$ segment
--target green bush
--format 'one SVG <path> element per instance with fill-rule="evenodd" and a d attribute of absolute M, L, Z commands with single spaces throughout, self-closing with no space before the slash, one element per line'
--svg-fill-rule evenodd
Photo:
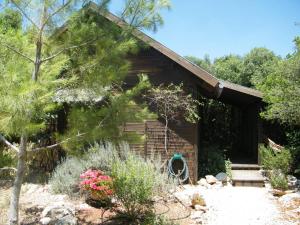
<path fill-rule="evenodd" d="M 273 188 L 283 190 L 287 190 L 288 188 L 288 182 L 286 176 L 282 172 L 277 170 L 273 170 L 270 174 L 270 182 Z"/>
<path fill-rule="evenodd" d="M 287 175 L 290 170 L 291 165 L 292 161 L 292 157 L 290 151 L 286 149 L 284 149 L 280 152 L 274 152 L 270 147 L 266 147 L 262 145 L 260 147 L 260 155 L 262 164 L 265 170 L 279 170 L 285 175 Z"/>
<path fill-rule="evenodd" d="M 232 178 L 232 164 L 230 160 L 228 159 L 229 160 L 225 160 L 225 170 L 227 175 L 231 180 Z"/>
<path fill-rule="evenodd" d="M 109 144 L 100 145 L 96 144 L 90 148 L 85 155 L 81 156 L 81 158 L 71 157 L 68 158 L 57 166 L 52 175 L 49 182 L 51 189 L 54 193 L 58 193 L 67 194 L 71 196 L 75 197 L 79 195 L 78 189 L 80 180 L 80 174 L 86 170 L 90 168 L 100 169 L 101 170 L 108 174 L 110 173 L 110 170 L 113 159 L 117 157 L 117 149 L 115 145 Z"/>
<path fill-rule="evenodd" d="M 225 157 L 223 151 L 217 148 L 217 146 L 209 146 L 211 147 L 207 147 L 203 150 L 203 154 L 204 155 L 200 156 L 199 167 L 199 176 L 202 177 L 209 174 L 214 175 L 218 174 L 220 172 L 224 172 L 226 171 L 225 164 Z"/>
<path fill-rule="evenodd" d="M 153 207 L 152 197 L 160 192 L 162 195 L 162 191 L 168 184 L 168 179 L 166 175 L 160 172 L 160 168 L 156 167 L 153 163 L 131 153 L 128 153 L 125 160 L 117 160 L 113 162 L 112 169 L 113 184 L 114 188 L 115 194 L 118 199 L 122 204 L 125 210 L 124 215 L 130 219 L 135 220 L 144 216 L 148 214 L 152 211 Z"/>
<path fill-rule="evenodd" d="M 15 154 L 10 151 L 6 151 L 5 149 L 1 149 L 0 147 L 0 168 L 6 167 L 10 167 L 15 165 L 16 163 L 15 156 L 16 158 Z"/>

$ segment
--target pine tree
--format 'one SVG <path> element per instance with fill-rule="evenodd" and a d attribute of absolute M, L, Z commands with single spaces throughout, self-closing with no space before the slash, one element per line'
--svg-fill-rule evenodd
<path fill-rule="evenodd" d="M 103 22 L 97 14 L 90 14 L 82 10 L 76 13 L 77 9 L 87 2 L 76 0 L 10 0 L 5 7 L 11 10 L 16 10 L 21 15 L 23 24 L 19 26 L 7 26 L 6 23 L 0 22 L 0 39 L 0 139 L 8 146 L 18 154 L 17 171 L 12 193 L 9 212 L 9 225 L 18 224 L 19 218 L 18 206 L 21 187 L 24 175 L 27 152 L 53 148 L 72 139 L 91 140 L 98 138 L 111 138 L 111 133 L 118 132 L 117 127 L 125 121 L 138 115 L 131 115 L 129 104 L 134 105 L 132 99 L 137 93 L 148 85 L 145 77 L 141 75 L 141 82 L 134 88 L 125 92 L 120 87 L 129 65 L 123 58 L 127 53 L 137 49 L 137 43 L 129 33 L 131 29 L 121 32 L 118 28 Z M 62 106 L 65 96 L 76 99 L 78 91 L 86 93 L 87 98 L 82 102 L 71 101 L 72 107 L 69 123 L 69 132 L 59 143 L 49 146 L 40 146 L 35 141 L 34 136 L 46 129 L 48 120 L 53 116 L 53 112 Z M 169 2 L 164 0 L 126 0 L 122 17 L 133 27 L 155 29 L 163 22 L 158 10 L 169 6 Z M 102 12 L 107 9 L 108 0 L 104 0 L 97 3 L 96 11 Z M 105 135 L 102 131 L 104 126 L 111 130 Z M 10 142 L 12 138 L 19 140 L 18 144 Z M 7 21 L 4 17 L 0 17 L 0 21 Z M 104 101 L 97 101 L 103 97 Z"/>

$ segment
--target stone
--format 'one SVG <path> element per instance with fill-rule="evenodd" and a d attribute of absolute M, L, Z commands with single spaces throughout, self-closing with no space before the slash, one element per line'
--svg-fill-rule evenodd
<path fill-rule="evenodd" d="M 227 182 L 227 174 L 223 172 L 221 172 L 217 174 L 216 177 L 217 180 L 223 182 Z"/>
<path fill-rule="evenodd" d="M 199 219 L 201 219 L 203 214 L 203 211 L 193 211 L 191 214 L 190 218 L 194 220 Z"/>
<path fill-rule="evenodd" d="M 194 207 L 196 211 L 200 211 L 207 212 L 208 208 L 204 206 L 199 205 L 195 205 Z"/>
<path fill-rule="evenodd" d="M 207 186 L 208 183 L 207 182 L 205 178 L 201 178 L 197 183 L 199 185 L 203 186 Z"/>
<path fill-rule="evenodd" d="M 210 175 L 206 175 L 205 177 L 208 184 L 214 184 L 218 181 L 214 176 Z"/>
<path fill-rule="evenodd" d="M 291 175 L 289 175 L 287 176 L 288 182 L 288 184 L 289 188 L 296 188 L 297 186 L 297 178 Z"/>
<path fill-rule="evenodd" d="M 47 206 L 43 211 L 41 215 L 42 216 L 41 220 L 45 220 L 45 221 L 49 220 L 44 218 L 50 218 L 50 222 L 48 223 L 55 225 L 77 225 L 77 219 L 75 216 L 75 208 L 74 206 L 70 204 L 66 204 L 62 202 L 57 202 L 57 203 Z"/>
<path fill-rule="evenodd" d="M 295 193 L 287 194 L 279 198 L 278 200 L 281 204 L 282 205 L 285 207 L 291 207 L 294 203 L 296 201 L 300 201 L 300 192 Z"/>
<path fill-rule="evenodd" d="M 206 206 L 206 202 L 205 201 L 201 195 L 197 193 L 195 193 L 192 198 L 191 205 L 195 207 L 196 205 L 205 206 Z"/>
<path fill-rule="evenodd" d="M 51 218 L 49 217 L 45 217 L 41 219 L 40 222 L 42 225 L 47 225 L 51 222 Z"/>

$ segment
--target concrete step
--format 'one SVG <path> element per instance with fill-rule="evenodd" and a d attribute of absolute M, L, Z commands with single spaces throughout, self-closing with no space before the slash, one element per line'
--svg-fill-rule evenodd
<path fill-rule="evenodd" d="M 247 169 L 239 170 L 236 169 L 232 170 L 232 181 L 234 186 L 243 186 L 260 187 L 264 187 L 264 183 L 265 179 L 258 170 L 250 169 L 251 170 Z"/>
<path fill-rule="evenodd" d="M 234 164 L 234 162 L 231 166 L 232 170 L 258 170 L 262 167 L 256 164 Z"/>

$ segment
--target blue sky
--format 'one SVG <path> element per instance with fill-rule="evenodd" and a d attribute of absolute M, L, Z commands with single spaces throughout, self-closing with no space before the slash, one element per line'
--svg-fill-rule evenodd
<path fill-rule="evenodd" d="M 266 47 L 273 51 L 278 55 L 284 56 L 294 50 L 293 40 L 295 36 L 300 35 L 300 25 L 296 27 L 295 22 L 300 23 L 300 0 L 172 0 L 172 10 L 168 12 L 163 12 L 165 24 L 156 34 L 148 33 L 152 37 L 183 56 L 190 55 L 196 56 L 202 58 L 206 53 L 213 59 L 230 53 L 242 55 L 248 52 L 254 47 Z M 115 13 L 119 12 L 121 7 L 121 0 L 113 0 L 111 6 L 110 10 Z"/>

